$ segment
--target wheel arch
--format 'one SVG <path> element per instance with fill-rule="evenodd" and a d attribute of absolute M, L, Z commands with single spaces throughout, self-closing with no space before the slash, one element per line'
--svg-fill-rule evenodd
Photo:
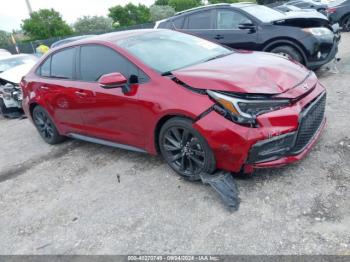
<path fill-rule="evenodd" d="M 304 49 L 301 44 L 297 43 L 295 40 L 283 38 L 279 38 L 277 39 L 273 39 L 265 43 L 262 51 L 267 52 L 269 52 L 275 48 L 279 46 L 285 45 L 290 46 L 296 49 L 301 55 L 304 63 L 306 64 L 307 62 L 307 58 L 305 54 L 306 51 Z"/>
<path fill-rule="evenodd" d="M 30 116 L 33 120 L 33 112 L 35 107 L 40 105 L 40 104 L 36 102 L 33 102 L 29 104 L 29 110 Z"/>
<path fill-rule="evenodd" d="M 154 130 L 154 140 L 153 142 L 156 153 L 156 154 L 160 154 L 160 152 L 159 143 L 158 143 L 160 131 L 164 124 L 171 119 L 176 118 L 181 118 L 188 119 L 192 121 L 195 121 L 195 119 L 187 115 L 181 114 L 168 114 L 163 116 L 158 120 L 158 121 Z"/>
<path fill-rule="evenodd" d="M 345 18 L 350 17 L 350 12 L 348 12 L 343 15 L 342 16 L 339 21 L 340 21 L 341 24 L 340 27 L 344 21 Z"/>

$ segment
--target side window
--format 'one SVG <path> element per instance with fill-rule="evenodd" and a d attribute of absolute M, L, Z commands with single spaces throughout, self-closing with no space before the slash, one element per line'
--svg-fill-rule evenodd
<path fill-rule="evenodd" d="M 212 14 L 211 10 L 207 10 L 209 11 L 203 11 L 197 12 L 188 16 L 188 22 L 187 29 L 212 29 Z"/>
<path fill-rule="evenodd" d="M 185 17 L 183 16 L 172 20 L 173 24 L 176 29 L 183 29 Z"/>
<path fill-rule="evenodd" d="M 81 46 L 80 55 L 80 79 L 84 81 L 97 81 L 102 75 L 114 72 L 119 72 L 129 79 L 129 83 L 142 82 L 146 81 L 147 76 L 146 78 L 145 74 L 125 58 L 119 54 L 115 51 L 107 47 L 96 45 L 88 45 L 84 46 Z"/>
<path fill-rule="evenodd" d="M 239 25 L 242 24 L 247 23 L 251 23 L 253 22 L 244 15 L 238 12 L 229 10 L 218 10 L 217 13 L 217 29 L 227 30 L 234 29 L 239 29 Z"/>
<path fill-rule="evenodd" d="M 68 48 L 58 52 L 52 55 L 51 60 L 51 72 L 50 76 L 56 78 L 72 79 L 74 74 L 75 64 L 75 48 Z"/>
<path fill-rule="evenodd" d="M 310 4 L 306 2 L 298 2 L 294 4 L 296 6 L 300 8 L 306 8 L 310 6 Z"/>
<path fill-rule="evenodd" d="M 158 26 L 158 28 L 164 28 L 171 29 L 172 27 L 172 25 L 170 21 L 163 21 L 165 22 L 161 22 Z"/>
<path fill-rule="evenodd" d="M 51 55 L 49 58 L 45 60 L 45 62 L 41 65 L 39 70 L 39 74 L 44 77 L 49 77 L 51 74 Z"/>

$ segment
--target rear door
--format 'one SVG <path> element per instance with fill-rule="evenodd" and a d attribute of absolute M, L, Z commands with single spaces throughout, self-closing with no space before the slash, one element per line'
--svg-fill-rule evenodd
<path fill-rule="evenodd" d="M 54 53 L 45 60 L 39 68 L 37 74 L 40 75 L 40 79 L 37 84 L 41 95 L 46 104 L 46 108 L 54 119 L 55 123 L 61 128 L 64 133 L 77 132 L 81 132 L 84 128 L 82 121 L 80 108 L 81 110 L 80 97 L 76 95 L 80 90 L 75 78 L 76 70 L 76 63 L 77 47 L 69 47 Z"/>
<path fill-rule="evenodd" d="M 183 17 L 183 20 L 179 18 L 173 20 L 173 25 L 176 30 L 180 31 L 207 39 L 213 41 L 220 42 L 221 37 L 217 33 L 215 29 L 215 21 L 214 23 L 215 15 L 215 9 L 210 9 L 208 10 L 200 10 Z M 182 24 L 182 30 L 180 27 Z"/>
<path fill-rule="evenodd" d="M 257 33 L 258 28 L 256 24 L 249 18 L 243 13 L 231 8 L 217 8 L 215 14 L 215 24 L 216 36 L 220 36 L 220 40 L 218 42 L 232 48 L 245 49 L 250 50 L 254 50 L 257 48 L 258 32 Z"/>

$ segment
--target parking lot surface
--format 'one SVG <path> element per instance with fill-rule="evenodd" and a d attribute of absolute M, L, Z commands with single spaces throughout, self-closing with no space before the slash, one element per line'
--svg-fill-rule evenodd
<path fill-rule="evenodd" d="M 51 146 L 44 143 L 28 119 L 18 120 L 0 119 L 0 254 L 246 254 L 350 254 L 350 57 L 350 33 L 343 33 L 339 56 L 343 59 L 338 65 L 338 74 L 324 68 L 318 72 L 322 83 L 327 87 L 328 95 L 326 114 L 328 119 L 326 130 L 309 155 L 301 162 L 283 168 L 257 171 L 251 178 L 237 180 L 242 201 L 239 211 L 232 213 L 228 212 L 212 189 L 199 183 L 191 183 L 178 178 L 159 157 L 116 149 L 74 140 L 69 140 L 57 146 Z"/>

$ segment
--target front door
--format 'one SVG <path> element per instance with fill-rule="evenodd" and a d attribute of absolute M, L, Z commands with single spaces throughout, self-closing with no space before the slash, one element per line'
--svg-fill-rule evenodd
<path fill-rule="evenodd" d="M 240 12 L 232 9 L 222 9 L 218 8 L 216 12 L 215 26 L 217 34 L 220 38 L 217 42 L 224 45 L 234 48 L 239 49 L 254 50 L 256 49 L 256 45 L 258 33 L 257 32 L 258 28 L 249 18 Z M 212 40 L 216 41 L 215 36 Z"/>
<path fill-rule="evenodd" d="M 138 103 L 138 89 L 142 87 L 143 83 L 147 81 L 147 76 L 128 60 L 114 50 L 108 47 L 100 45 L 84 45 L 80 47 L 79 67 L 78 72 L 80 87 L 82 106 L 81 108 L 83 121 L 85 126 L 86 134 L 90 136 L 128 145 L 139 147 L 143 147 L 144 143 L 142 139 L 143 132 Z M 119 72 L 125 76 L 128 80 L 132 91 L 124 94 L 121 88 L 117 88 L 105 89 L 99 85 L 98 80 L 101 76 L 113 72 Z"/>

